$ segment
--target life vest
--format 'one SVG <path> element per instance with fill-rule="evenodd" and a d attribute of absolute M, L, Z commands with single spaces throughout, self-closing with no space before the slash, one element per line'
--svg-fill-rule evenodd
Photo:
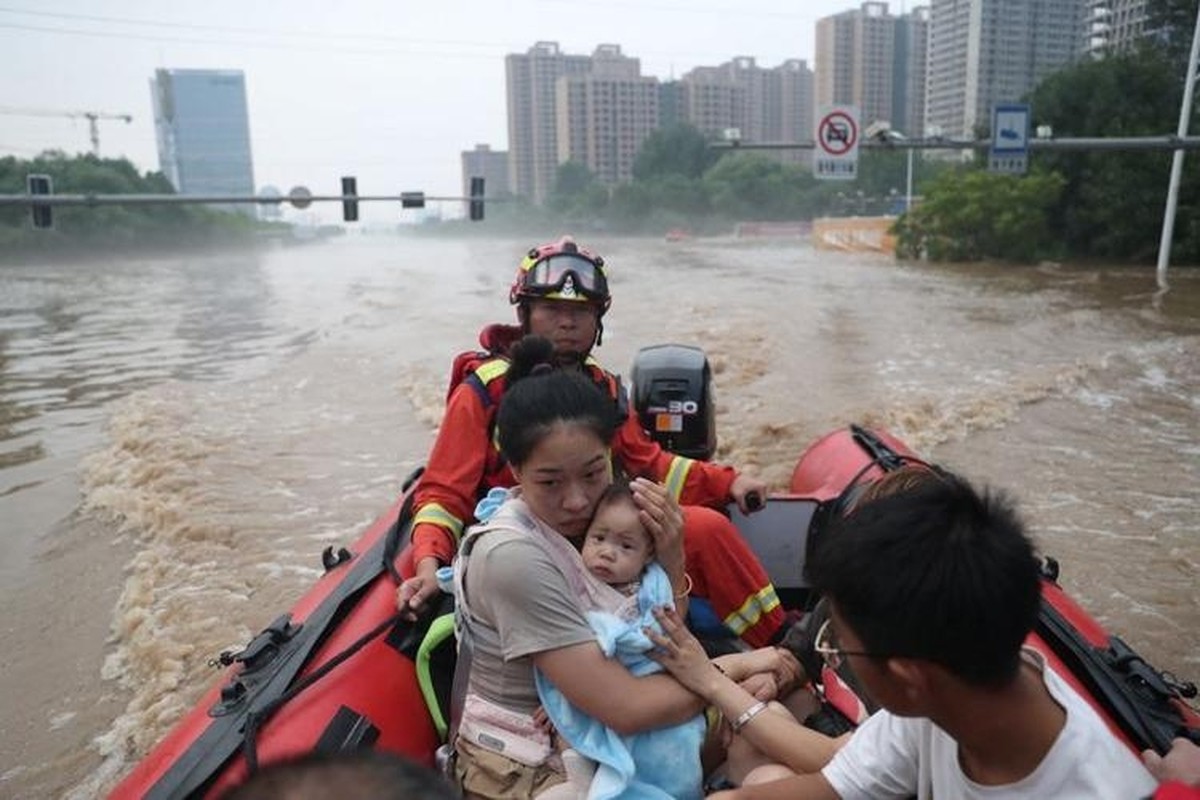
<path fill-rule="evenodd" d="M 489 489 L 497 486 L 506 487 L 515 485 L 515 480 L 500 449 L 495 421 L 497 409 L 507 387 L 507 372 L 511 364 L 507 357 L 488 351 L 466 351 L 456 356 L 452 366 L 447 398 L 462 384 L 469 386 L 475 393 L 488 414 L 488 438 L 490 445 L 481 484 L 477 489 L 477 496 L 482 496 Z M 618 420 L 625 420 L 629 410 L 629 394 L 620 378 L 605 369 L 589 355 L 584 362 L 583 368 L 592 381 L 615 402 Z"/>

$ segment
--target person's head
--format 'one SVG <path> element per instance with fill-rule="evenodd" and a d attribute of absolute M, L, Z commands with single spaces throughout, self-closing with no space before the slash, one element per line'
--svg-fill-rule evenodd
<path fill-rule="evenodd" d="M 612 303 L 603 259 L 576 244 L 570 237 L 565 236 L 557 241 L 532 248 L 520 263 L 510 290 L 510 302 L 516 306 L 523 333 L 545 337 L 553 343 L 557 363 L 578 363 L 602 340 L 602 317 Z"/>
<path fill-rule="evenodd" d="M 526 336 L 512 348 L 507 387 L 497 410 L 497 436 L 500 449 L 521 487 L 524 499 L 536 514 L 568 538 L 582 537 L 604 491 L 612 481 L 610 445 L 619 423 L 616 403 L 580 371 L 553 368 L 553 346 L 543 337 Z"/>
<path fill-rule="evenodd" d="M 842 518 L 835 520 L 816 548 L 807 567 L 814 589 L 830 597 L 831 627 L 837 641 L 817 643 L 841 652 L 877 701 L 897 713 L 921 713 L 909 694 L 896 692 L 894 677 L 907 678 L 931 666 L 965 685 L 985 689 L 1009 686 L 1019 671 L 1021 645 L 1034 624 L 1040 598 L 1040 572 L 1034 550 L 1010 501 L 1002 495 L 978 492 L 964 479 L 940 470 L 921 467 L 890 477 Z"/>
<path fill-rule="evenodd" d="M 331 797 L 347 800 L 450 800 L 458 795 L 443 777 L 434 770 L 393 754 L 368 750 L 348 753 L 314 753 L 265 765 L 240 785 L 221 796 L 223 800 L 322 800 Z"/>
<path fill-rule="evenodd" d="M 628 483 L 622 480 L 611 484 L 601 497 L 586 534 L 581 553 L 585 566 L 593 575 L 610 584 L 624 584 L 637 580 L 655 555 L 652 537 L 641 521 L 638 508 Z"/>

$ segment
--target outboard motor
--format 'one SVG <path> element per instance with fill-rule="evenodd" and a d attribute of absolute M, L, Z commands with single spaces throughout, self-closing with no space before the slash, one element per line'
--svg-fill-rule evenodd
<path fill-rule="evenodd" d="M 665 344 L 641 348 L 636 355 L 631 371 L 632 399 L 642 425 L 652 438 L 668 451 L 692 459 L 709 460 L 715 452 L 717 443 L 711 369 L 705 354 L 700 348 L 676 344 Z"/>

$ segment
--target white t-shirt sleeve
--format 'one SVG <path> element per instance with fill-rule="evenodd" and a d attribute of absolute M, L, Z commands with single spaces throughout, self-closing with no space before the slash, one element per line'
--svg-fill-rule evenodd
<path fill-rule="evenodd" d="M 860 726 L 849 740 L 821 772 L 842 800 L 874 800 L 880 798 L 908 798 L 917 794 L 922 728 L 929 725 L 928 721 L 901 718 L 881 709 Z"/>
<path fill-rule="evenodd" d="M 1051 670 L 1045 669 L 1042 677 L 1050 693 L 1067 713 L 1067 722 L 1047 754 L 1033 772 L 1017 782 L 998 786 L 985 786 L 969 780 L 960 768 L 956 741 L 927 719 L 897 717 L 883 709 L 867 720 L 821 773 L 843 800 L 864 800 L 868 798 L 951 798 L 973 800 L 1021 800 L 1028 798 L 1054 798 L 1058 800 L 1135 800 L 1153 793 L 1154 781 L 1135 755 L 1111 734 L 1094 710 Z"/>

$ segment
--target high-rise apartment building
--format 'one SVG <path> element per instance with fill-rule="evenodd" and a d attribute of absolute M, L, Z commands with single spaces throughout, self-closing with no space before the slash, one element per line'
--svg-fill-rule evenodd
<path fill-rule="evenodd" d="M 557 83 L 560 77 L 586 75 L 592 71 L 592 56 L 564 55 L 556 42 L 537 42 L 524 54 L 509 54 L 506 58 L 506 70 L 510 187 L 514 194 L 540 202 L 544 200 L 553 184 L 558 164 L 558 126 L 556 117 Z"/>
<path fill-rule="evenodd" d="M 791 59 L 774 68 L 760 68 L 752 57 L 740 56 L 719 66 L 694 68 L 680 79 L 682 118 L 709 136 L 719 136 L 727 129 L 736 128 L 744 142 L 793 142 L 811 139 L 813 126 L 813 76 L 804 59 Z M 801 160 L 807 155 L 794 151 L 779 151 L 776 156 L 785 160 Z"/>
<path fill-rule="evenodd" d="M 1141 40 L 1148 32 L 1147 0 L 1088 0 L 1085 24 L 1083 49 L 1088 53 L 1098 55 L 1129 50 Z"/>
<path fill-rule="evenodd" d="M 748 141 L 751 137 L 751 123 L 747 117 L 748 101 L 748 86 L 733 80 L 732 71 L 718 67 L 701 66 L 693 69 L 683 75 L 680 80 L 683 119 L 707 135 L 714 137 L 731 128 L 738 129 Z"/>
<path fill-rule="evenodd" d="M 895 64 L 893 80 L 893 126 L 913 138 L 925 136 L 925 125 L 930 9 L 925 6 L 916 8 L 897 18 Z"/>
<path fill-rule="evenodd" d="M 1018 101 L 1044 77 L 1068 65 L 1078 56 L 1086 7 L 1084 0 L 931 0 L 926 111 L 926 129 L 936 129 L 946 136 L 972 137 L 978 128 L 990 127 L 991 109 L 998 103 Z"/>
<path fill-rule="evenodd" d="M 151 87 L 160 169 L 180 194 L 251 196 L 255 193 L 244 73 L 237 70 L 176 69 L 157 69 Z M 252 213 L 253 205 L 232 205 L 228 208 Z"/>
<path fill-rule="evenodd" d="M 611 185 L 631 180 L 634 161 L 643 141 L 659 126 L 659 87 L 657 78 L 640 76 L 639 61 L 622 57 L 616 45 L 604 45 L 593 55 L 593 71 L 587 75 L 562 77 L 557 81 L 556 104 L 558 163 L 573 161 L 585 166 L 601 182 Z"/>
<path fill-rule="evenodd" d="M 792 142 L 811 139 L 813 126 L 813 75 L 806 62 L 796 58 L 770 69 L 758 67 L 752 57 L 738 57 L 717 67 L 697 67 L 678 80 L 662 83 L 656 78 L 641 75 L 639 60 L 624 55 L 618 45 L 599 45 L 591 56 L 563 55 L 555 42 L 539 42 L 526 53 L 506 57 L 510 187 L 513 193 L 541 203 L 550 194 L 559 164 L 570 161 L 582 164 L 603 183 L 614 184 L 631 180 L 633 163 L 644 140 L 657 128 L 679 122 L 687 122 L 713 137 L 732 127 L 738 129 L 744 142 Z M 780 152 L 776 156 L 784 160 L 803 160 L 808 153 Z"/>
<path fill-rule="evenodd" d="M 507 151 L 493 151 L 488 144 L 477 144 L 473 150 L 461 152 L 462 184 L 462 196 L 469 196 L 472 177 L 480 177 L 484 179 L 485 196 L 491 198 L 510 194 L 509 183 L 509 160 Z"/>
<path fill-rule="evenodd" d="M 811 140 L 814 132 L 814 75 L 804 59 L 790 59 L 768 72 L 768 90 L 766 94 L 764 111 L 767 118 L 764 133 L 765 140 L 769 142 L 795 142 Z M 812 151 L 806 150 L 779 151 L 779 157 L 784 161 L 808 164 L 811 160 Z"/>
<path fill-rule="evenodd" d="M 898 16 L 890 15 L 887 2 L 864 2 L 860 8 L 821 18 L 816 27 L 814 92 L 816 106 L 857 105 L 863 126 L 876 121 L 887 121 L 895 128 L 911 136 L 923 135 L 926 63 L 929 11 L 926 7 L 915 8 L 912 12 Z"/>

